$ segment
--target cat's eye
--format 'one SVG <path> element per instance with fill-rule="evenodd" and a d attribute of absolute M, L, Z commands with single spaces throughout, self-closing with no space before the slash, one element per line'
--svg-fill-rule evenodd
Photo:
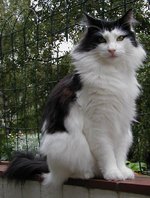
<path fill-rule="evenodd" d="M 123 41 L 125 37 L 125 35 L 119 35 L 121 36 L 117 37 L 117 41 Z"/>
<path fill-rule="evenodd" d="M 105 41 L 104 37 L 100 36 L 98 39 L 99 43 L 106 43 L 106 39 Z"/>

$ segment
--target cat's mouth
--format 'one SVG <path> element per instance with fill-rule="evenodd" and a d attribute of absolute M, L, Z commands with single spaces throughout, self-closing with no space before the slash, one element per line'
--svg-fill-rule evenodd
<path fill-rule="evenodd" d="M 119 57 L 115 54 L 107 56 L 112 59 Z"/>

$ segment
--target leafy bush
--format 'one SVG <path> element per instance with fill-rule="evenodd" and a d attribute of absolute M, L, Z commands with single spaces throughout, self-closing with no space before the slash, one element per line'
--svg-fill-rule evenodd
<path fill-rule="evenodd" d="M 143 172 L 147 170 L 147 166 L 146 163 L 140 162 L 134 162 L 136 163 L 128 161 L 127 160 L 126 165 L 130 168 L 135 172 L 139 173 Z"/>

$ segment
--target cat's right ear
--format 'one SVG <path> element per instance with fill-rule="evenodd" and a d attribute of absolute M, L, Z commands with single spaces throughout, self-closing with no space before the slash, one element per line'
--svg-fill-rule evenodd
<path fill-rule="evenodd" d="M 84 11 L 83 23 L 87 26 L 91 26 L 92 23 L 93 25 L 94 18 L 85 12 Z"/>
<path fill-rule="evenodd" d="M 133 12 L 133 11 L 134 10 L 130 9 L 119 19 L 119 22 L 122 26 L 132 28 L 133 27 L 135 23 L 136 23 L 138 22 L 134 19 Z"/>
<path fill-rule="evenodd" d="M 98 20 L 94 18 L 90 15 L 85 12 L 84 11 L 84 16 L 81 22 L 82 24 L 83 25 L 87 27 L 94 26 L 98 26 Z"/>

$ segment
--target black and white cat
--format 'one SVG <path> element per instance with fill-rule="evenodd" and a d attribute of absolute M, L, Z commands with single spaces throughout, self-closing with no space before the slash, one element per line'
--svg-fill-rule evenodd
<path fill-rule="evenodd" d="M 42 155 L 46 156 L 48 168 L 50 172 L 44 174 L 44 184 L 55 185 L 60 185 L 70 177 L 75 178 L 83 178 L 87 179 L 102 175 L 107 180 L 116 180 L 133 179 L 134 175 L 133 171 L 126 167 L 125 163 L 128 151 L 132 143 L 132 139 L 131 124 L 135 117 L 135 101 L 139 93 L 139 85 L 136 79 L 136 70 L 142 63 L 146 55 L 144 50 L 137 40 L 133 28 L 133 17 L 132 10 L 129 10 L 124 16 L 115 21 L 105 21 L 96 19 L 86 14 L 86 31 L 82 39 L 72 52 L 72 57 L 75 68 L 74 73 L 67 76 L 57 84 L 51 93 L 48 100 L 43 117 L 42 136 L 40 151 Z M 23 158 L 17 157 L 10 166 L 7 171 L 7 175 L 15 176 L 17 170 L 23 174 L 27 175 L 28 169 L 32 170 L 37 170 L 41 168 L 43 161 L 38 164 L 32 162 L 33 160 L 28 157 L 29 165 L 26 165 L 26 173 L 24 170 Z M 22 162 L 22 166 L 17 165 Z"/>

